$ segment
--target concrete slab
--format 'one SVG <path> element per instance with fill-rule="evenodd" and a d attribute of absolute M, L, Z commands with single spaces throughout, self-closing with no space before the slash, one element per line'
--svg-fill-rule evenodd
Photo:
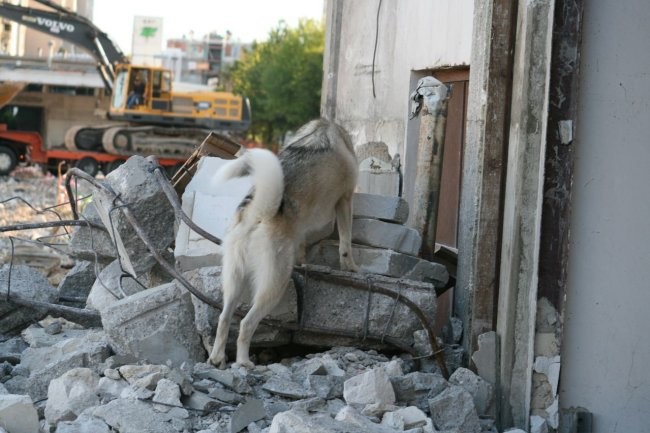
<path fill-rule="evenodd" d="M 399 225 L 373 219 L 363 218 L 356 218 L 353 220 L 352 233 L 352 241 L 358 244 L 387 249 L 393 250 L 398 252 L 416 256 L 420 249 L 422 242 L 420 234 L 414 229 Z"/>
<path fill-rule="evenodd" d="M 216 157 L 204 157 L 198 163 L 197 170 L 193 178 L 187 186 L 182 198 L 183 211 L 198 225 L 211 234 L 219 238 L 223 238 L 232 220 L 238 205 L 250 191 L 253 185 L 250 177 L 245 177 L 229 180 L 221 184 L 216 184 L 212 178 L 214 174 L 227 161 Z M 185 224 L 181 222 L 176 238 L 176 246 L 174 254 L 180 270 L 189 270 L 201 267 L 220 264 L 222 253 L 221 248 L 193 231 Z"/>
<path fill-rule="evenodd" d="M 353 217 L 358 218 L 373 218 L 381 220 L 403 224 L 408 220 L 409 210 L 408 204 L 402 197 L 380 195 L 376 194 L 362 193 L 357 192 L 353 196 Z"/>

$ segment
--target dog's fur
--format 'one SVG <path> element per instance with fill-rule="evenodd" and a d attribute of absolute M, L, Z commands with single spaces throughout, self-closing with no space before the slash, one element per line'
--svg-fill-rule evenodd
<path fill-rule="evenodd" d="M 357 182 L 358 166 L 351 141 L 343 128 L 326 120 L 315 120 L 299 129 L 291 142 L 276 157 L 271 151 L 260 149 L 247 150 L 243 156 L 225 165 L 216 175 L 219 181 L 252 173 L 254 185 L 252 193 L 240 204 L 234 223 L 225 237 L 222 277 L 223 305 L 209 362 L 221 368 L 226 366 L 225 347 L 232 315 L 245 290 L 250 290 L 252 306 L 240 324 L 237 346 L 236 362 L 250 369 L 253 365 L 249 358 L 249 348 L 252 337 L 260 321 L 272 311 L 282 297 L 294 265 L 304 258 L 304 250 L 308 239 L 336 218 L 340 242 L 339 252 L 342 270 L 357 271 L 351 251 L 352 195 Z"/>

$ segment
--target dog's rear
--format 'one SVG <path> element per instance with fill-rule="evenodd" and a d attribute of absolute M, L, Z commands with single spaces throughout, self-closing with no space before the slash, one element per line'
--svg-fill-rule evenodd
<path fill-rule="evenodd" d="M 339 233 L 341 269 L 356 271 L 351 251 L 352 196 L 357 177 L 357 164 L 351 142 L 345 131 L 337 125 L 323 120 L 309 122 L 298 131 L 291 144 L 284 148 L 277 157 L 267 150 L 253 149 L 226 166 L 216 175 L 224 179 L 251 173 L 254 179 L 254 190 L 241 204 L 234 224 L 224 240 L 224 253 L 222 276 L 224 307 L 220 316 L 215 341 L 209 361 L 216 366 L 225 367 L 225 346 L 232 315 L 245 291 L 251 290 L 252 307 L 241 322 L 237 343 L 237 363 L 248 367 L 252 366 L 248 355 L 251 338 L 260 321 L 273 310 L 282 296 L 296 262 L 303 257 L 306 239 L 336 218 Z"/>

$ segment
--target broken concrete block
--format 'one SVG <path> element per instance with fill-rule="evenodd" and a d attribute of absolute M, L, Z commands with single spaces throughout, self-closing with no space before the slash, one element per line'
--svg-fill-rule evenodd
<path fill-rule="evenodd" d="M 101 400 L 105 402 L 118 398 L 122 393 L 124 389 L 128 387 L 128 383 L 121 379 L 112 379 L 107 377 L 103 377 L 99 379 L 97 389 L 97 393 Z"/>
<path fill-rule="evenodd" d="M 422 260 L 417 257 L 390 250 L 370 247 L 353 244 L 352 252 L 355 262 L 359 267 L 361 272 L 383 275 L 397 278 L 401 278 L 416 266 Z M 307 253 L 307 263 L 329 267 L 333 269 L 340 269 L 338 242 L 331 240 L 324 240 L 310 247 Z"/>
<path fill-rule="evenodd" d="M 101 406 L 89 409 L 85 414 L 98 418 L 111 427 L 114 431 L 118 431 L 122 433 L 178 433 L 179 430 L 170 422 L 173 417 L 168 413 L 163 413 L 155 411 L 150 403 L 141 401 L 134 399 L 127 399 L 119 398 Z"/>
<path fill-rule="evenodd" d="M 250 177 L 231 179 L 220 184 L 214 183 L 214 175 L 223 164 L 228 161 L 215 157 L 204 157 L 199 161 L 195 174 L 183 193 L 182 200 L 183 211 L 199 226 L 211 234 L 222 239 L 230 226 L 238 206 L 252 188 L 252 181 Z M 174 253 L 178 267 L 182 270 L 187 270 L 220 264 L 222 253 L 221 247 L 204 238 L 189 228 L 185 223 L 181 222 L 176 238 L 176 245 Z"/>
<path fill-rule="evenodd" d="M 310 375 L 305 379 L 304 384 L 307 389 L 317 396 L 324 399 L 330 399 L 344 396 L 343 395 L 344 383 L 344 378 L 340 376 L 324 375 Z"/>
<path fill-rule="evenodd" d="M 50 426 L 54 426 L 60 421 L 72 421 L 84 410 L 88 408 L 99 404 L 99 399 L 96 390 L 98 386 L 99 379 L 99 375 L 91 369 L 85 368 L 75 368 L 65 373 L 61 376 L 51 381 L 48 390 L 48 398 L 45 410 L 45 420 Z"/>
<path fill-rule="evenodd" d="M 200 379 L 210 379 L 220 383 L 230 389 L 238 393 L 250 393 L 251 389 L 246 380 L 246 376 L 239 370 L 233 369 L 223 370 L 217 369 L 212 365 L 204 363 L 196 363 L 193 368 L 193 376 Z"/>
<path fill-rule="evenodd" d="M 355 193 L 353 196 L 353 218 L 371 218 L 401 224 L 405 224 L 408 219 L 409 211 L 408 203 L 401 197 L 361 193 Z"/>
<path fill-rule="evenodd" d="M 212 266 L 211 267 L 199 268 L 183 273 L 184 277 L 198 290 L 209 298 L 218 302 L 222 300 L 221 277 L 221 266 Z M 215 336 L 220 310 L 212 307 L 192 295 L 192 301 L 194 306 L 196 327 L 206 348 L 211 347 Z M 292 281 L 290 281 L 282 299 L 268 317 L 284 323 L 296 323 L 298 315 L 297 310 L 297 295 Z M 271 346 L 287 344 L 291 338 L 289 333 L 271 328 L 262 324 L 257 329 L 252 340 L 252 346 Z M 245 314 L 250 308 L 250 294 L 245 294 L 241 300 L 242 304 L 236 310 L 241 314 Z M 229 343 L 234 345 L 240 321 L 235 316 L 231 328 Z"/>
<path fill-rule="evenodd" d="M 26 349 L 22 355 L 20 367 L 28 372 L 28 377 L 15 376 L 4 384 L 13 392 L 19 391 L 29 395 L 36 401 L 46 399 L 50 381 L 60 376 L 71 369 L 79 367 L 86 367 L 92 369 L 99 374 L 102 369 L 101 364 L 111 353 L 106 336 L 102 331 L 88 331 L 84 337 L 67 339 L 48 347 Z"/>
<path fill-rule="evenodd" d="M 403 420 L 403 429 L 407 430 L 420 427 L 423 427 L 427 425 L 428 418 L 425 412 L 414 406 L 409 406 L 407 407 L 399 409 L 392 413 L 400 415 Z"/>
<path fill-rule="evenodd" d="M 171 277 L 168 276 L 166 272 L 162 272 L 158 264 L 152 260 L 139 262 L 136 272 L 137 281 L 126 274 L 120 265 L 119 260 L 114 260 L 102 270 L 92 286 L 86 302 L 86 307 L 100 312 L 117 301 L 126 297 L 145 290 L 149 287 L 155 287 L 171 281 Z"/>
<path fill-rule="evenodd" d="M 339 421 L 335 420 L 328 414 L 311 414 L 305 411 L 297 410 L 291 410 L 275 414 L 268 433 L 365 433 L 372 433 L 375 431 L 363 428 L 345 421 Z"/>
<path fill-rule="evenodd" d="M 462 433 L 481 433 L 481 428 L 478 416 L 473 401 L 472 397 L 464 388 L 453 385 L 444 390 L 439 394 L 429 401 L 429 406 L 431 417 L 436 428 L 440 430 L 457 429 Z"/>
<path fill-rule="evenodd" d="M 165 250 L 174 241 L 174 227 L 175 217 L 173 209 L 153 174 L 149 171 L 150 163 L 140 156 L 132 156 L 121 166 L 106 176 L 105 182 L 128 206 L 132 214 L 146 234 L 153 247 L 159 251 Z M 122 260 L 124 267 L 129 273 L 137 275 L 136 269 L 144 261 L 150 260 L 151 255 L 147 247 L 138 236 L 128 221 L 123 212 L 116 208 L 114 196 L 102 190 L 97 190 L 93 195 L 93 202 L 104 225 L 108 230 Z"/>
<path fill-rule="evenodd" d="M 383 368 L 379 367 L 362 374 L 353 377 L 345 381 L 343 394 L 345 401 L 349 404 L 356 404 L 363 405 L 373 403 L 380 403 L 393 404 L 396 400 L 394 391 L 389 376 Z"/>
<path fill-rule="evenodd" d="M 478 336 L 478 350 L 473 353 L 471 357 L 479 375 L 494 386 L 496 383 L 498 362 L 497 364 L 497 358 L 499 349 L 498 344 L 498 337 L 495 331 L 491 331 Z"/>
<path fill-rule="evenodd" d="M 4 394 L 0 396 L 0 427 L 11 433 L 34 433 L 39 431 L 39 421 L 37 412 L 30 397 L 26 395 Z"/>
<path fill-rule="evenodd" d="M 443 328 L 442 332 L 444 336 L 445 341 L 450 344 L 460 344 L 463 333 L 463 324 L 462 320 L 454 316 L 452 316 L 447 324 Z"/>
<path fill-rule="evenodd" d="M 198 391 L 194 391 L 190 396 L 182 399 L 183 406 L 193 410 L 208 412 L 213 412 L 224 406 L 225 404 L 212 398 L 207 394 Z"/>
<path fill-rule="evenodd" d="M 68 271 L 58 286 L 58 296 L 63 297 L 86 298 L 88 295 L 96 279 L 96 275 L 95 272 L 99 273 L 103 267 L 98 262 L 96 270 L 94 261 L 78 261 L 72 269 Z"/>
<path fill-rule="evenodd" d="M 75 259 L 93 262 L 97 260 L 102 266 L 117 258 L 117 251 L 107 230 L 85 226 L 81 226 L 73 230 L 69 246 L 71 256 Z M 97 225 L 103 228 L 103 223 L 95 206 L 91 203 L 85 206 L 81 214 L 80 219 Z"/>
<path fill-rule="evenodd" d="M 7 293 L 8 286 L 12 296 L 14 295 L 23 299 L 41 302 L 52 303 L 57 300 L 57 296 L 56 289 L 50 285 L 47 279 L 40 273 L 34 269 L 23 265 L 14 265 L 11 269 L 11 276 L 9 271 L 10 265 L 4 265 L 0 267 L 0 298 L 4 299 Z M 5 302 L 0 303 L 0 334 L 7 334 L 18 331 L 25 327 L 29 324 L 40 319 L 45 316 L 45 312 L 37 308 L 21 306 Z"/>
<path fill-rule="evenodd" d="M 400 172 L 391 164 L 371 157 L 364 160 L 360 161 L 359 168 L 359 173 L 357 183 L 357 190 L 364 193 L 375 194 L 390 196 L 398 196 L 400 184 Z"/>
<path fill-rule="evenodd" d="M 352 228 L 352 242 L 357 244 L 393 250 L 402 253 L 417 256 L 421 246 L 422 240 L 420 235 L 415 229 L 374 219 L 362 218 L 354 218 Z"/>
<path fill-rule="evenodd" d="M 413 268 L 404 274 L 402 278 L 418 281 L 422 281 L 431 283 L 436 287 L 445 287 L 449 280 L 449 273 L 446 267 L 442 264 L 420 259 L 413 267 Z"/>
<path fill-rule="evenodd" d="M 398 412 L 386 412 L 383 416 L 381 421 L 381 425 L 387 426 L 394 430 L 403 431 L 405 428 L 405 423 L 403 415 Z"/>
<path fill-rule="evenodd" d="M 179 386 L 174 382 L 165 378 L 161 378 L 157 383 L 154 395 L 152 400 L 156 403 L 163 403 L 158 405 L 154 405 L 155 409 L 160 412 L 169 412 L 171 406 L 180 407 L 184 407 L 180 401 L 181 393 Z"/>
<path fill-rule="evenodd" d="M 491 384 L 470 370 L 463 368 L 458 368 L 451 376 L 449 380 L 450 384 L 460 386 L 470 393 L 473 399 L 476 410 L 479 416 L 493 416 L 494 402 L 495 404 L 494 388 Z"/>
<path fill-rule="evenodd" d="M 106 423 L 99 419 L 82 413 L 75 421 L 67 421 L 58 423 L 56 429 L 56 433 L 111 433 L 111 429 Z"/>
<path fill-rule="evenodd" d="M 262 388 L 265 390 L 274 394 L 293 399 L 302 399 L 312 397 L 315 395 L 301 384 L 294 382 L 289 377 L 282 377 L 275 375 L 269 378 L 264 384 Z"/>
<path fill-rule="evenodd" d="M 439 373 L 425 373 L 417 371 L 402 376 L 391 378 L 391 382 L 396 395 L 396 400 L 401 404 L 405 404 L 411 406 L 415 406 L 422 410 L 428 410 L 428 400 L 441 392 L 449 386 L 448 382 Z"/>
<path fill-rule="evenodd" d="M 370 341 L 362 341 L 366 312 L 369 297 L 367 291 L 355 290 L 330 282 L 310 278 L 303 286 L 303 325 L 308 328 L 321 328 L 357 333 L 360 337 L 343 343 L 347 345 L 370 345 Z M 369 335 L 380 337 L 384 335 L 397 339 L 406 345 L 412 344 L 414 331 L 423 327 L 416 316 L 409 308 L 390 297 L 373 292 L 370 298 L 368 329 Z M 374 281 L 390 282 L 401 295 L 415 303 L 433 323 L 436 310 L 436 296 L 433 286 L 427 283 L 408 281 L 402 281 L 396 285 L 394 280 L 376 275 L 372 277 Z M 294 334 L 294 341 L 309 345 L 321 345 L 332 340 L 327 340 L 327 336 L 316 333 L 298 332 Z M 364 286 L 368 286 L 367 277 L 362 274 L 352 274 L 351 278 L 358 279 Z"/>
<path fill-rule="evenodd" d="M 266 411 L 261 400 L 253 398 L 249 398 L 245 402 L 238 406 L 236 410 L 232 413 L 230 423 L 230 433 L 237 433 L 247 427 L 249 424 L 266 417 Z"/>
<path fill-rule="evenodd" d="M 163 364 L 170 360 L 173 365 L 180 365 L 186 361 L 203 361 L 206 356 L 194 324 L 194 310 L 189 292 L 179 287 L 174 283 L 170 283 L 138 293 L 116 302 L 101 311 L 102 323 L 114 350 L 120 354 L 131 354 L 137 358 L 155 363 Z"/>
<path fill-rule="evenodd" d="M 344 423 L 358 427 L 369 433 L 393 433 L 396 431 L 389 426 L 380 424 L 373 423 L 370 419 L 362 415 L 354 408 L 350 406 L 345 406 L 336 414 L 335 420 Z"/>

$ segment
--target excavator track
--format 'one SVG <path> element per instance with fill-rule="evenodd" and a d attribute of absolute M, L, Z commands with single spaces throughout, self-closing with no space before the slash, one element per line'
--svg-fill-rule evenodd
<path fill-rule="evenodd" d="M 198 128 L 174 128 L 150 126 L 118 126 L 107 129 L 104 133 L 101 142 L 104 149 L 107 153 L 124 156 L 139 155 L 154 155 L 160 157 L 171 157 L 176 158 L 189 157 L 211 131 Z"/>
<path fill-rule="evenodd" d="M 104 134 L 108 129 L 113 128 L 120 125 L 112 124 L 107 125 L 81 125 L 72 127 L 67 130 L 64 137 L 64 145 L 67 150 L 74 151 L 84 150 L 85 151 L 97 151 L 102 152 L 102 138 Z"/>

